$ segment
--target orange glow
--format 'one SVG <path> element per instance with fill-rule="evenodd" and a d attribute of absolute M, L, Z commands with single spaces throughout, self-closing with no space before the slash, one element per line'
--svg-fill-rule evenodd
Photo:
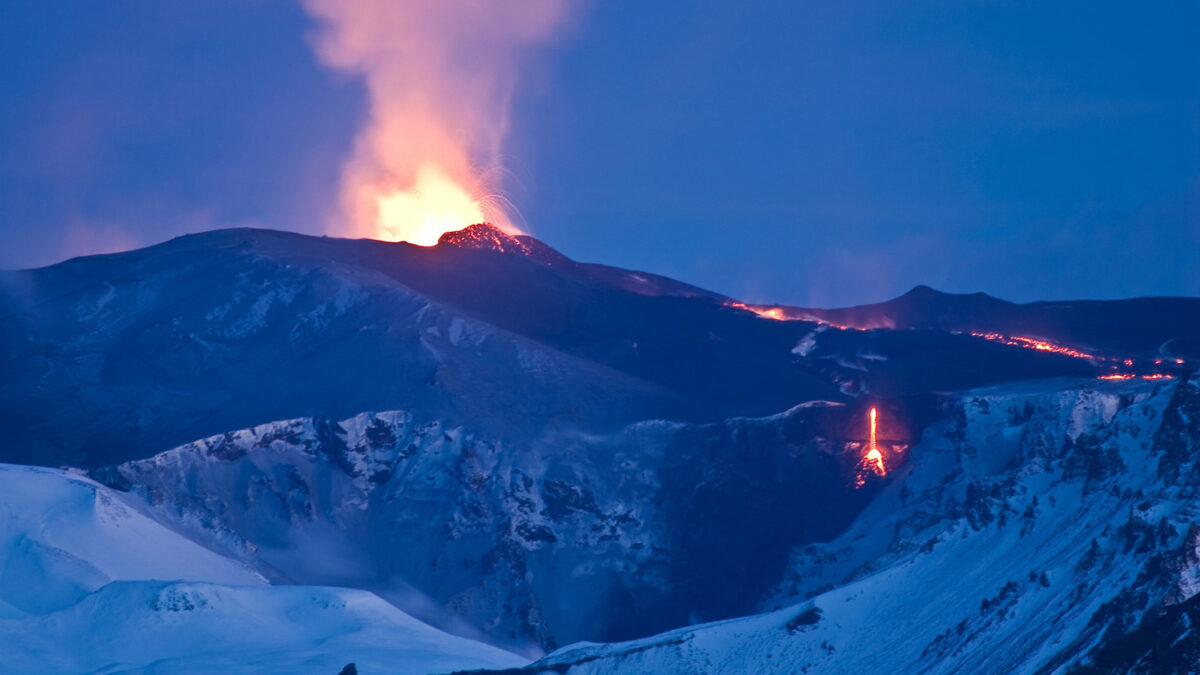
<path fill-rule="evenodd" d="M 487 220 L 481 203 L 433 164 L 422 165 L 412 185 L 407 190 L 394 190 L 384 193 L 375 192 L 371 195 L 375 201 L 376 213 L 373 225 L 367 229 L 373 238 L 389 241 L 405 241 L 422 246 L 434 246 L 442 234 Z"/>
<path fill-rule="evenodd" d="M 879 477 L 887 476 L 887 472 L 884 462 L 884 457 L 878 446 L 877 437 L 877 409 L 872 407 L 869 412 L 869 440 L 867 446 L 867 450 L 859 464 L 859 468 L 855 480 L 855 488 L 862 488 L 866 483 L 868 475 L 873 474 Z"/>
<path fill-rule="evenodd" d="M 873 406 L 869 412 L 869 421 L 870 425 L 869 436 L 869 448 L 873 451 L 877 451 L 877 409 Z"/>
<path fill-rule="evenodd" d="M 865 456 L 865 460 L 869 463 L 873 463 L 877 472 L 881 476 L 886 475 L 886 471 L 883 460 L 882 454 L 878 448 L 877 443 L 877 412 L 876 408 L 872 407 L 869 414 L 870 420 L 870 437 L 868 451 Z"/>
<path fill-rule="evenodd" d="M 788 320 L 782 308 L 776 307 L 767 307 L 751 305 L 740 302 L 732 302 L 727 306 L 752 312 L 763 318 L 779 321 Z"/>
<path fill-rule="evenodd" d="M 882 455 L 878 448 L 873 448 L 866 454 L 865 459 L 868 463 L 873 464 L 876 472 L 881 476 L 886 475 L 886 470 L 884 464 Z"/>
<path fill-rule="evenodd" d="M 509 110 L 525 53 L 552 40 L 566 18 L 571 4 L 557 0 L 523 0 L 519 12 L 504 2 L 458 2 L 446 0 L 301 0 L 304 7 L 319 23 L 312 45 L 322 64 L 361 78 L 366 92 L 367 113 L 341 177 L 341 213 L 331 233 L 431 245 L 444 233 L 487 221 L 510 233 L 517 233 L 503 198 L 497 195 L 503 173 L 503 146 L 509 130 Z"/>
<path fill-rule="evenodd" d="M 1042 339 L 1019 336 L 1008 336 L 993 332 L 977 332 L 973 331 L 969 334 L 976 337 L 999 342 L 1007 345 L 1048 352 L 1084 359 L 1094 359 L 1093 355 L 1074 349 L 1056 344 Z"/>
<path fill-rule="evenodd" d="M 778 321 L 804 321 L 823 325 L 841 330 L 867 330 L 865 329 L 836 324 L 806 313 L 788 314 L 784 307 L 761 305 L 755 305 L 734 301 L 730 301 L 726 306 L 751 312 L 762 318 Z"/>
<path fill-rule="evenodd" d="M 1128 380 L 1140 378 L 1146 380 L 1154 380 L 1173 379 L 1173 375 L 1162 373 L 1151 373 L 1139 375 L 1130 373 L 1115 373 L 1101 376 L 1098 379 L 1105 380 Z"/>

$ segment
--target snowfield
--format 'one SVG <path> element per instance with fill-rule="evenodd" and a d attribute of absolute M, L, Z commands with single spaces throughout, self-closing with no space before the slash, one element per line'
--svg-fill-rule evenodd
<path fill-rule="evenodd" d="M 53 469 L 0 465 L 0 671 L 9 672 L 113 673 L 338 673 L 347 663 L 356 662 L 361 672 L 424 673 L 470 668 L 516 666 L 527 662 L 513 654 L 473 641 L 445 634 L 416 620 L 369 592 L 343 588 L 268 585 L 260 575 L 191 541 L 154 520 L 137 502 L 79 475 Z"/>

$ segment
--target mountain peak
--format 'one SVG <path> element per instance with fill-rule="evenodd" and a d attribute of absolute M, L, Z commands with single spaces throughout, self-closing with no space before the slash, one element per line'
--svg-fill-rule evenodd
<path fill-rule="evenodd" d="M 952 293 L 939 290 L 924 284 L 921 284 L 914 287 L 897 299 L 918 299 L 927 301 L 940 300 L 984 300 L 996 302 L 1002 302 L 997 299 L 983 292 L 965 293 Z"/>
<path fill-rule="evenodd" d="M 947 294 L 924 284 L 919 284 L 911 289 L 900 297 L 934 297 L 947 295 Z"/>
<path fill-rule="evenodd" d="M 519 255 L 534 259 L 548 265 L 570 263 L 569 259 L 536 238 L 526 235 L 513 235 L 490 223 L 484 222 L 471 225 L 463 229 L 442 234 L 437 245 L 453 248 L 484 250 Z"/>

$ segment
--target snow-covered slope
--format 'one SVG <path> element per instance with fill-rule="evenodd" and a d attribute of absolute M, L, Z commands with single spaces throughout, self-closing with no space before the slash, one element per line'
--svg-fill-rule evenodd
<path fill-rule="evenodd" d="M 1172 616 L 1185 627 L 1189 615 L 1172 609 L 1197 594 L 1200 468 L 1200 379 L 1182 383 L 1110 383 L 1051 381 L 968 392 L 955 398 L 945 420 L 929 429 L 902 475 L 834 542 L 795 550 L 790 580 L 781 585 L 773 602 L 786 608 L 752 617 L 682 629 L 648 639 L 620 644 L 570 646 L 519 672 L 628 673 L 1057 672 L 1099 656 L 1142 672 L 1157 672 L 1171 655 L 1148 639 L 1129 639 L 1141 625 L 1171 625 L 1158 617 Z M 1189 631 L 1177 628 L 1173 634 L 1181 641 Z"/>
<path fill-rule="evenodd" d="M 133 500 L 83 477 L 58 470 L 0 465 L 0 672 L 335 673 L 352 661 L 366 672 L 417 673 L 473 667 L 503 667 L 523 664 L 519 657 L 483 644 L 444 634 L 408 616 L 373 594 L 359 590 L 305 586 L 269 586 L 260 575 L 195 543 L 155 521 Z"/>
<path fill-rule="evenodd" d="M 859 416 L 845 405 L 807 404 L 775 416 L 698 425 L 649 420 L 608 435 L 560 431 L 521 446 L 499 441 L 462 426 L 449 427 L 408 412 L 365 413 L 341 422 L 307 419 L 279 422 L 217 436 L 97 473 L 108 483 L 141 496 L 182 531 L 255 566 L 275 580 L 365 587 L 430 621 L 452 628 L 447 612 L 507 646 L 536 649 L 581 639 L 626 639 L 701 619 L 745 614 L 783 576 L 789 546 L 836 537 L 875 489 L 855 490 L 843 446 Z"/>
<path fill-rule="evenodd" d="M 161 525 L 138 509 L 135 502 L 86 478 L 51 469 L 0 465 L 0 576 L 0 616 L 15 617 L 50 612 L 79 602 L 83 597 L 113 580 L 188 580 L 237 585 L 263 585 L 267 581 L 246 566 L 221 557 Z"/>
<path fill-rule="evenodd" d="M 0 619 L 0 649 L 5 672 L 192 673 L 301 674 L 337 675 L 347 663 L 355 663 L 362 673 L 421 674 L 469 668 L 519 666 L 527 660 L 493 647 L 440 632 L 408 616 L 372 593 L 352 589 L 306 586 L 227 586 L 193 582 L 116 581 L 56 612 L 17 619 Z"/>

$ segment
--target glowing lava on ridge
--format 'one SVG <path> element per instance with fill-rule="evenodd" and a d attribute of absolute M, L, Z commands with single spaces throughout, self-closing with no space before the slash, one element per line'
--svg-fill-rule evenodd
<path fill-rule="evenodd" d="M 1090 354 L 1041 339 L 1021 336 L 1007 336 L 1003 334 L 994 332 L 981 332 L 971 331 L 971 336 L 992 341 L 1000 342 L 1007 345 L 1048 352 L 1064 355 L 1076 358 L 1094 360 L 1094 356 Z"/>
<path fill-rule="evenodd" d="M 1076 358 L 1089 360 L 1097 364 L 1106 364 L 1116 372 L 1100 375 L 1098 379 L 1111 381 L 1136 379 L 1151 380 L 1173 379 L 1175 375 L 1160 372 L 1138 373 L 1120 369 L 1123 365 L 1127 370 L 1135 366 L 1134 359 L 1108 356 L 1098 356 L 1065 346 L 1056 344 L 1043 339 L 1019 336 L 1009 336 L 995 332 L 981 332 L 971 331 L 971 336 L 1018 347 L 1040 351 L 1044 351 Z M 1186 362 L 1182 359 L 1174 359 L 1175 365 L 1182 365 Z M 1162 358 L 1153 361 L 1156 366 L 1164 365 Z"/>
<path fill-rule="evenodd" d="M 1149 373 L 1140 375 L 1129 373 L 1114 373 L 1100 376 L 1099 379 L 1104 380 L 1128 380 L 1135 379 L 1154 380 L 1173 379 L 1173 375 L 1162 373 Z"/>
<path fill-rule="evenodd" d="M 780 306 L 753 305 L 737 301 L 725 302 L 725 306 L 753 313 L 761 318 L 777 321 L 802 321 L 820 324 L 841 330 L 865 330 L 865 329 L 833 323 L 814 315 L 802 312 L 789 314 L 788 310 Z"/>
<path fill-rule="evenodd" d="M 749 311 L 763 318 L 779 321 L 784 321 L 788 319 L 781 307 L 763 307 L 751 305 L 740 302 L 731 302 L 728 306 L 738 309 Z"/>

